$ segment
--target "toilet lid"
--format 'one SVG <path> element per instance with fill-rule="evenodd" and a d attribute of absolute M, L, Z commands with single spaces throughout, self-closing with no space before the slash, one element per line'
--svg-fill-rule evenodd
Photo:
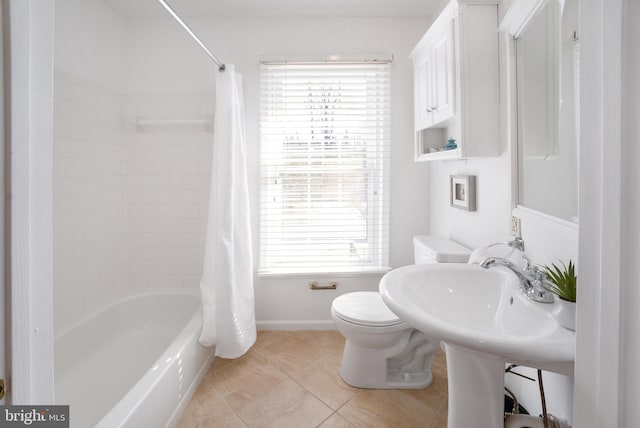
<path fill-rule="evenodd" d="M 332 306 L 335 314 L 346 321 L 361 325 L 372 326 L 389 326 L 403 323 L 386 305 L 383 301 L 381 295 L 377 292 L 354 292 L 345 294 L 334 299 Z"/>

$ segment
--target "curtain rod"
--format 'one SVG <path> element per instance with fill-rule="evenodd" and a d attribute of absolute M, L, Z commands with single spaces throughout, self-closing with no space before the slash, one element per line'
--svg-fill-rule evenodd
<path fill-rule="evenodd" d="M 157 0 L 167 11 L 182 27 L 193 39 L 207 54 L 219 67 L 219 71 L 222 72 L 226 69 L 225 64 L 220 61 L 207 47 L 195 33 L 191 29 L 179 16 L 171 7 L 165 0 Z"/>

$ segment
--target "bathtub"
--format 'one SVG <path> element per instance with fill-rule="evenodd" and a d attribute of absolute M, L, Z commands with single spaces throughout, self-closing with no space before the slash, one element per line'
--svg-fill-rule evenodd
<path fill-rule="evenodd" d="M 212 361 L 214 349 L 202 347 L 197 342 L 201 326 L 201 319 L 199 297 L 195 294 L 160 292 L 139 294 L 125 298 L 107 307 L 82 323 L 61 333 L 55 340 L 55 400 L 57 404 L 70 405 L 71 428 L 99 427 L 104 428 L 126 427 L 145 428 L 169 427 L 175 425 L 180 415 Z"/>

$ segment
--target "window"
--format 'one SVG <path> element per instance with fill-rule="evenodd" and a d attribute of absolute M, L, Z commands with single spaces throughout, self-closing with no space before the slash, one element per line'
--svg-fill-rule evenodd
<path fill-rule="evenodd" d="M 370 63 L 328 63 L 317 64 L 263 64 L 261 70 L 260 146 L 261 150 L 260 273 L 341 272 L 373 271 L 384 269 L 388 264 L 388 194 L 390 138 L 390 64 Z"/>

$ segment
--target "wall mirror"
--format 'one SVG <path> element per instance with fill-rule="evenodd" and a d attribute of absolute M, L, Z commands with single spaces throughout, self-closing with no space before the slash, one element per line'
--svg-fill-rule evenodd
<path fill-rule="evenodd" d="M 549 0 L 536 2 L 516 0 L 501 25 L 514 39 L 517 133 L 517 204 L 521 206 L 572 222 L 578 223 L 579 149 L 579 84 L 580 68 L 579 45 L 579 0 Z M 526 6 L 517 7 L 516 3 L 526 3 Z"/>

